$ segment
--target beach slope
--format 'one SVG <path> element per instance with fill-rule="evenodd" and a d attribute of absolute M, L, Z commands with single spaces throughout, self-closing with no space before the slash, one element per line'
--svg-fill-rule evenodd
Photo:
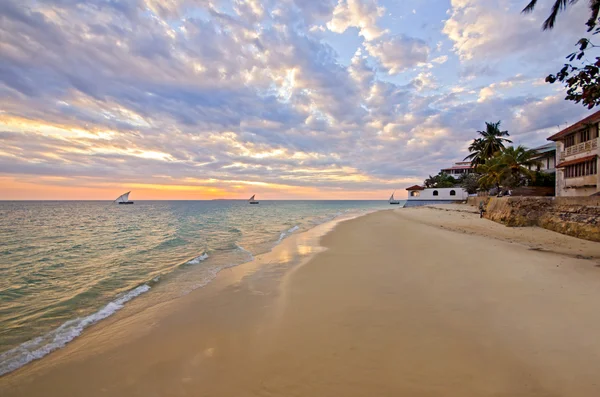
<path fill-rule="evenodd" d="M 600 300 L 600 243 L 585 242 L 547 231 L 523 244 L 506 228 L 494 237 L 494 224 L 473 214 L 429 209 L 375 212 L 340 224 L 320 241 L 328 249 L 290 270 L 259 272 L 227 283 L 228 276 L 165 307 L 147 311 L 89 333 L 56 354 L 0 379 L 0 394 L 7 396 L 388 396 L 600 396 L 600 318 L 597 314 Z M 94 354 L 81 354 L 87 348 L 95 345 Z M 556 247 L 565 247 L 562 253 L 550 252 Z M 271 254 L 280 256 L 285 244 Z"/>

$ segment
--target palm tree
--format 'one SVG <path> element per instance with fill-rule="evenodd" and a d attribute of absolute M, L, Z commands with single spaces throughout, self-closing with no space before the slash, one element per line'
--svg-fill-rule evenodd
<path fill-rule="evenodd" d="M 521 145 L 515 147 L 512 146 L 505 149 L 500 156 L 501 168 L 503 168 L 506 176 L 510 176 L 513 184 L 518 184 L 518 181 L 523 177 L 528 177 L 535 181 L 535 171 L 530 170 L 531 167 L 536 167 L 541 164 L 539 160 L 535 159 L 537 151 L 530 149 L 528 149 Z"/>
<path fill-rule="evenodd" d="M 480 186 L 485 189 L 488 189 L 493 186 L 497 187 L 498 191 L 500 191 L 500 185 L 503 179 L 505 174 L 505 170 L 502 164 L 500 155 L 487 160 L 484 164 L 477 165 L 476 171 L 481 174 L 479 181 Z"/>
<path fill-rule="evenodd" d="M 509 136 L 508 131 L 500 131 L 500 121 L 493 123 L 486 122 L 486 131 L 476 131 L 479 133 L 480 137 L 474 140 L 469 147 L 471 154 L 463 160 L 471 160 L 472 165 L 476 166 L 483 163 L 494 156 L 498 152 L 502 151 L 504 148 L 504 142 L 513 143 L 509 139 L 503 138 Z"/>
<path fill-rule="evenodd" d="M 470 160 L 472 165 L 475 166 L 482 164 L 484 164 L 486 159 L 482 157 L 483 147 L 483 140 L 480 138 L 475 138 L 471 144 L 468 149 L 470 153 L 464 160 Z"/>
<path fill-rule="evenodd" d="M 555 24 L 559 12 L 564 11 L 568 6 L 574 4 L 579 0 L 555 0 L 550 16 L 546 20 L 543 24 L 543 30 L 549 30 L 553 28 Z M 591 17 L 587 23 L 591 31 L 596 24 L 596 21 L 600 12 L 600 0 L 589 0 L 589 5 L 591 13 Z M 531 0 L 528 5 L 524 8 L 522 12 L 527 13 L 532 12 L 535 8 L 539 0 Z"/>

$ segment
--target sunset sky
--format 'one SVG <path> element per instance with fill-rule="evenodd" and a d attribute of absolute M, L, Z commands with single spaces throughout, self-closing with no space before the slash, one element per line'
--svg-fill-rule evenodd
<path fill-rule="evenodd" d="M 589 113 L 583 106 L 564 101 L 563 88 L 543 82 L 546 74 L 557 71 L 584 32 L 589 10 L 583 0 L 561 16 L 554 32 L 540 31 L 551 1 L 542 0 L 535 14 L 521 15 L 526 0 L 90 0 L 4 0 L 0 2 L 1 59 L 0 66 L 0 199 L 113 199 L 125 191 L 132 190 L 131 199 L 187 199 L 246 198 L 255 193 L 259 199 L 295 198 L 300 199 L 386 199 L 394 189 L 405 196 L 405 188 L 467 156 L 466 147 L 486 121 L 501 121 L 515 142 L 533 147 L 544 144 L 546 137 Z"/>

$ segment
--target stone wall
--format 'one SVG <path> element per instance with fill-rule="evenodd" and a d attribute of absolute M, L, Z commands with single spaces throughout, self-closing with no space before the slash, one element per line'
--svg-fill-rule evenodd
<path fill-rule="evenodd" d="M 555 186 L 550 187 L 530 186 L 528 187 L 517 187 L 512 190 L 512 196 L 525 196 L 546 197 L 555 197 Z"/>
<path fill-rule="evenodd" d="M 537 226 L 576 237 L 600 242 L 600 197 L 506 197 L 500 198 L 492 197 L 490 198 L 472 198 L 476 199 L 485 199 L 486 207 L 485 218 L 513 227 L 526 226 Z M 479 200 L 472 200 L 473 205 L 479 206 Z"/>
<path fill-rule="evenodd" d="M 479 207 L 479 203 L 483 201 L 483 202 L 487 203 L 488 200 L 489 202 L 490 196 L 472 196 L 467 199 L 467 204 L 477 207 Z"/>

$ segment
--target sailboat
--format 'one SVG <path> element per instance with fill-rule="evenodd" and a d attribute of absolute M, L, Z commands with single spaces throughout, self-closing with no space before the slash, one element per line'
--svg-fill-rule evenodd
<path fill-rule="evenodd" d="M 134 202 L 133 201 L 129 201 L 129 195 L 131 192 L 132 191 L 125 193 L 120 196 L 115 200 L 113 201 L 116 202 L 118 204 L 134 204 Z"/>
<path fill-rule="evenodd" d="M 254 195 L 248 200 L 249 204 L 260 204 L 258 203 L 260 202 L 255 200 L 255 195 Z"/>
<path fill-rule="evenodd" d="M 389 204 L 393 205 L 397 205 L 400 204 L 400 201 L 396 200 L 395 201 L 394 194 L 396 192 L 393 192 L 389 199 Z"/>

